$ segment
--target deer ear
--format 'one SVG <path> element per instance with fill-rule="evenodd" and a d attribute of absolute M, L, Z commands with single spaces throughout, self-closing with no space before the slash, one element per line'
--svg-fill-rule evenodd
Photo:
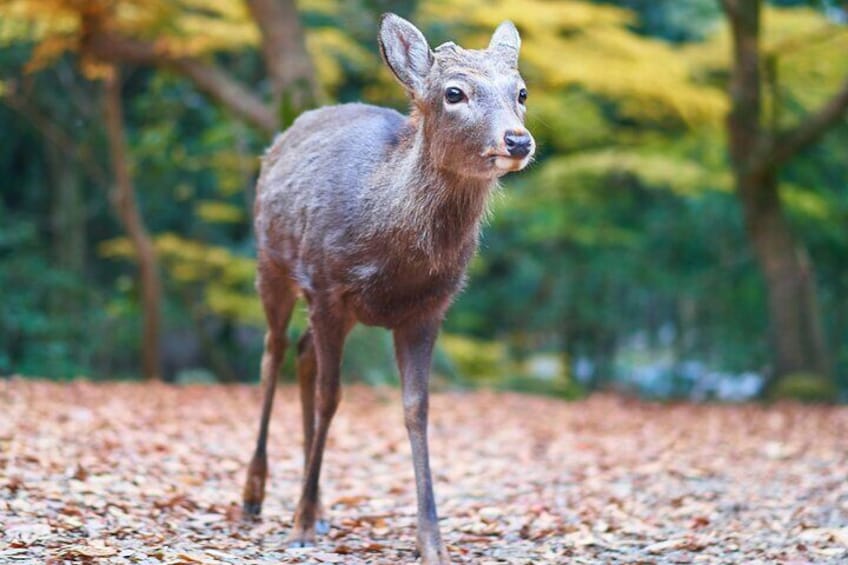
<path fill-rule="evenodd" d="M 493 34 L 488 49 L 498 54 L 507 62 L 512 66 L 517 68 L 518 62 L 518 55 L 521 44 L 521 40 L 518 32 L 514 24 L 510 21 L 503 21 L 497 28 Z"/>
<path fill-rule="evenodd" d="M 433 54 L 423 34 L 412 24 L 406 20 L 392 13 L 385 13 L 382 18 L 379 35 L 379 44 L 381 53 L 385 62 L 402 85 L 414 96 L 421 97 L 424 93 L 424 88 L 426 79 L 434 60 Z"/>

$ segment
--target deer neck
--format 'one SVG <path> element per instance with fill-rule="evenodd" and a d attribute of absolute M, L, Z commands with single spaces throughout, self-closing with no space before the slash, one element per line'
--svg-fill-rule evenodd
<path fill-rule="evenodd" d="M 494 178 L 465 176 L 437 166 L 438 156 L 444 148 L 436 147 L 431 143 L 422 119 L 413 114 L 404 126 L 389 158 L 385 161 L 382 173 L 387 182 L 391 205 L 386 208 L 386 223 L 392 226 L 388 232 L 401 241 L 411 242 L 415 248 L 434 260 L 440 257 L 450 259 L 453 254 L 476 242 L 481 220 L 486 213 L 488 197 L 496 182 Z"/>

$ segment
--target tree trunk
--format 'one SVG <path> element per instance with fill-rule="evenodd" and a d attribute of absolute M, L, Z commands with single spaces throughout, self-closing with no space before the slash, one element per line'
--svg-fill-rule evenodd
<path fill-rule="evenodd" d="M 774 351 L 774 375 L 778 377 L 795 373 L 813 373 L 826 376 L 830 374 L 828 354 L 817 303 L 815 279 L 806 249 L 794 236 L 782 212 L 775 173 L 771 173 L 752 178 L 743 178 L 740 185 L 747 232 L 766 284 L 768 313 L 771 324 L 771 340 Z"/>
<path fill-rule="evenodd" d="M 155 249 L 149 236 L 138 208 L 136 197 L 130 174 L 123 120 L 119 72 L 116 65 L 111 76 L 105 82 L 104 114 L 115 184 L 110 200 L 120 220 L 130 239 L 140 269 L 141 303 L 143 319 L 142 346 L 142 366 L 144 377 L 148 380 L 161 380 L 159 340 L 160 321 L 161 285 Z"/>
<path fill-rule="evenodd" d="M 830 376 L 829 358 L 816 297 L 815 279 L 811 262 L 803 244 L 795 238 L 783 212 L 778 189 L 778 168 L 802 148 L 817 139 L 842 111 L 845 93 L 841 92 L 828 104 L 793 131 L 783 135 L 773 131 L 763 132 L 761 95 L 762 89 L 761 59 L 759 45 L 761 0 L 722 0 L 733 35 L 733 63 L 730 86 L 731 108 L 727 120 L 730 156 L 735 177 L 736 191 L 743 208 L 747 233 L 765 282 L 773 348 L 773 378 L 777 379 L 789 374 L 802 372 Z"/>
<path fill-rule="evenodd" d="M 306 48 L 305 37 L 295 0 L 247 0 L 247 4 L 253 18 L 260 30 L 262 37 L 261 45 L 266 69 L 272 86 L 273 102 L 281 129 L 286 129 L 301 112 L 314 106 L 318 97 L 318 86 L 312 62 Z"/>

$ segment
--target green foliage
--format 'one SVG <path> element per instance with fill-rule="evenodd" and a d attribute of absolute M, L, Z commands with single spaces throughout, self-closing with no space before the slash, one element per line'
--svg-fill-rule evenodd
<path fill-rule="evenodd" d="M 493 27 L 507 17 L 517 23 L 522 36 L 521 68 L 529 86 L 528 125 L 540 144 L 536 163 L 526 172 L 505 178 L 471 270 L 471 282 L 448 316 L 433 372 L 450 382 L 485 384 L 571 396 L 580 392 L 574 366 L 589 366 L 588 387 L 615 379 L 616 358 L 655 360 L 659 352 L 677 360 L 696 360 L 725 371 L 764 371 L 769 360 L 764 298 L 731 185 L 723 129 L 730 50 L 729 33 L 714 0 L 585 2 L 581 1 L 425 0 L 419 2 L 310 0 L 299 3 L 318 80 L 330 100 L 363 100 L 407 108 L 405 94 L 379 60 L 375 39 L 379 12 L 394 10 L 418 22 L 434 46 L 449 39 L 475 49 L 486 45 Z M 0 307 L 0 373 L 17 371 L 54 376 L 131 374 L 138 333 L 138 288 L 129 275 L 129 248 L 108 209 L 108 164 L 100 130 L 97 91 L 76 71 L 81 9 L 101 11 L 128 37 L 151 38 L 174 52 L 208 57 L 257 91 L 266 90 L 255 27 L 241 0 L 122 1 L 15 0 L 0 5 L 0 119 L 5 133 L 0 154 L 0 186 L 0 288 L 13 290 Z M 124 91 L 133 174 L 143 214 L 155 236 L 166 286 L 166 344 L 188 335 L 169 374 L 183 379 L 256 378 L 264 319 L 253 287 L 255 254 L 250 224 L 253 187 L 266 137 L 233 119 L 179 76 L 163 70 L 127 69 Z M 848 376 L 848 279 L 844 267 L 848 246 L 848 195 L 845 191 L 847 130 L 844 124 L 784 169 L 781 193 L 790 220 L 810 251 L 819 276 L 823 316 L 840 375 Z M 848 30 L 811 9 L 768 7 L 764 24 L 766 115 L 774 127 L 791 127 L 826 99 L 848 75 Z M 376 384 L 397 382 L 391 340 L 387 331 L 356 329 L 345 351 L 345 373 Z M 69 224 L 86 242 L 83 264 L 70 268 L 52 230 L 62 170 L 70 171 L 84 192 L 84 221 Z M 539 355 L 557 359 L 562 369 L 556 377 L 540 378 L 531 368 Z M 278 109 L 287 124 L 298 111 L 292 94 Z M 41 116 L 73 142 L 70 148 L 31 116 Z M 28 114 L 1 102 L 26 92 Z M 290 333 L 294 341 L 306 324 L 300 307 Z M 801 386 L 833 394 L 804 379 Z M 49 149 L 67 158 L 50 163 Z M 97 65 L 86 67 L 87 76 L 99 76 Z"/>
<path fill-rule="evenodd" d="M 110 293 L 107 286 L 105 297 L 73 271 L 57 267 L 42 247 L 36 229 L 37 223 L 30 217 L 21 217 L 0 204 L 0 285 L 6 298 L 0 304 L 0 375 L 19 374 L 46 375 L 61 379 L 90 375 L 93 365 L 112 355 L 110 363 L 120 363 L 121 355 L 113 355 L 113 348 L 118 349 L 138 336 L 118 324 L 104 303 Z M 102 336 L 98 339 L 91 339 L 91 335 Z"/>
<path fill-rule="evenodd" d="M 832 380 L 819 375 L 803 373 L 797 373 L 786 376 L 776 384 L 770 396 L 775 400 L 792 400 L 815 403 L 820 402 L 832 402 L 839 394 Z"/>
<path fill-rule="evenodd" d="M 202 305 L 206 312 L 231 322 L 259 326 L 264 326 L 264 315 L 253 287 L 255 272 L 255 262 L 252 258 L 236 256 L 227 248 L 185 239 L 169 232 L 156 237 L 155 246 L 159 258 L 172 284 L 184 290 L 197 290 L 203 301 Z M 127 258 L 132 256 L 132 248 L 126 238 L 118 238 L 100 243 L 99 250 L 103 257 Z"/>
<path fill-rule="evenodd" d="M 360 326 L 353 329 L 346 342 L 342 366 L 342 371 L 346 378 L 362 381 L 374 385 L 398 384 L 398 372 L 395 361 L 392 341 L 390 333 L 383 329 Z"/>
<path fill-rule="evenodd" d="M 460 335 L 442 334 L 439 341 L 441 347 L 455 366 L 457 373 L 468 379 L 484 383 L 498 382 L 516 372 L 515 364 L 510 360 L 505 344 L 493 341 L 489 342 Z"/>

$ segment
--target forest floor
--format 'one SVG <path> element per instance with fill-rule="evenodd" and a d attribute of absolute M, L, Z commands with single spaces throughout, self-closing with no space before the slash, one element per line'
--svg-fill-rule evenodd
<path fill-rule="evenodd" d="M 848 408 L 799 406 L 651 404 L 601 394 L 573 404 L 545 398 L 486 392 L 435 393 L 431 403 L 431 451 L 443 536 L 455 563 L 848 563 Z M 289 385 L 278 391 L 270 443 L 270 476 L 262 519 L 246 522 L 240 515 L 240 492 L 257 425 L 260 400 L 257 387 L 71 383 L 61 384 L 13 379 L 0 381 L 0 563 L 386 563 L 414 563 L 414 485 L 398 390 L 349 386 L 331 431 L 322 486 L 332 528 L 313 548 L 288 549 L 285 541 L 298 491 L 302 465 L 297 394 Z"/>

